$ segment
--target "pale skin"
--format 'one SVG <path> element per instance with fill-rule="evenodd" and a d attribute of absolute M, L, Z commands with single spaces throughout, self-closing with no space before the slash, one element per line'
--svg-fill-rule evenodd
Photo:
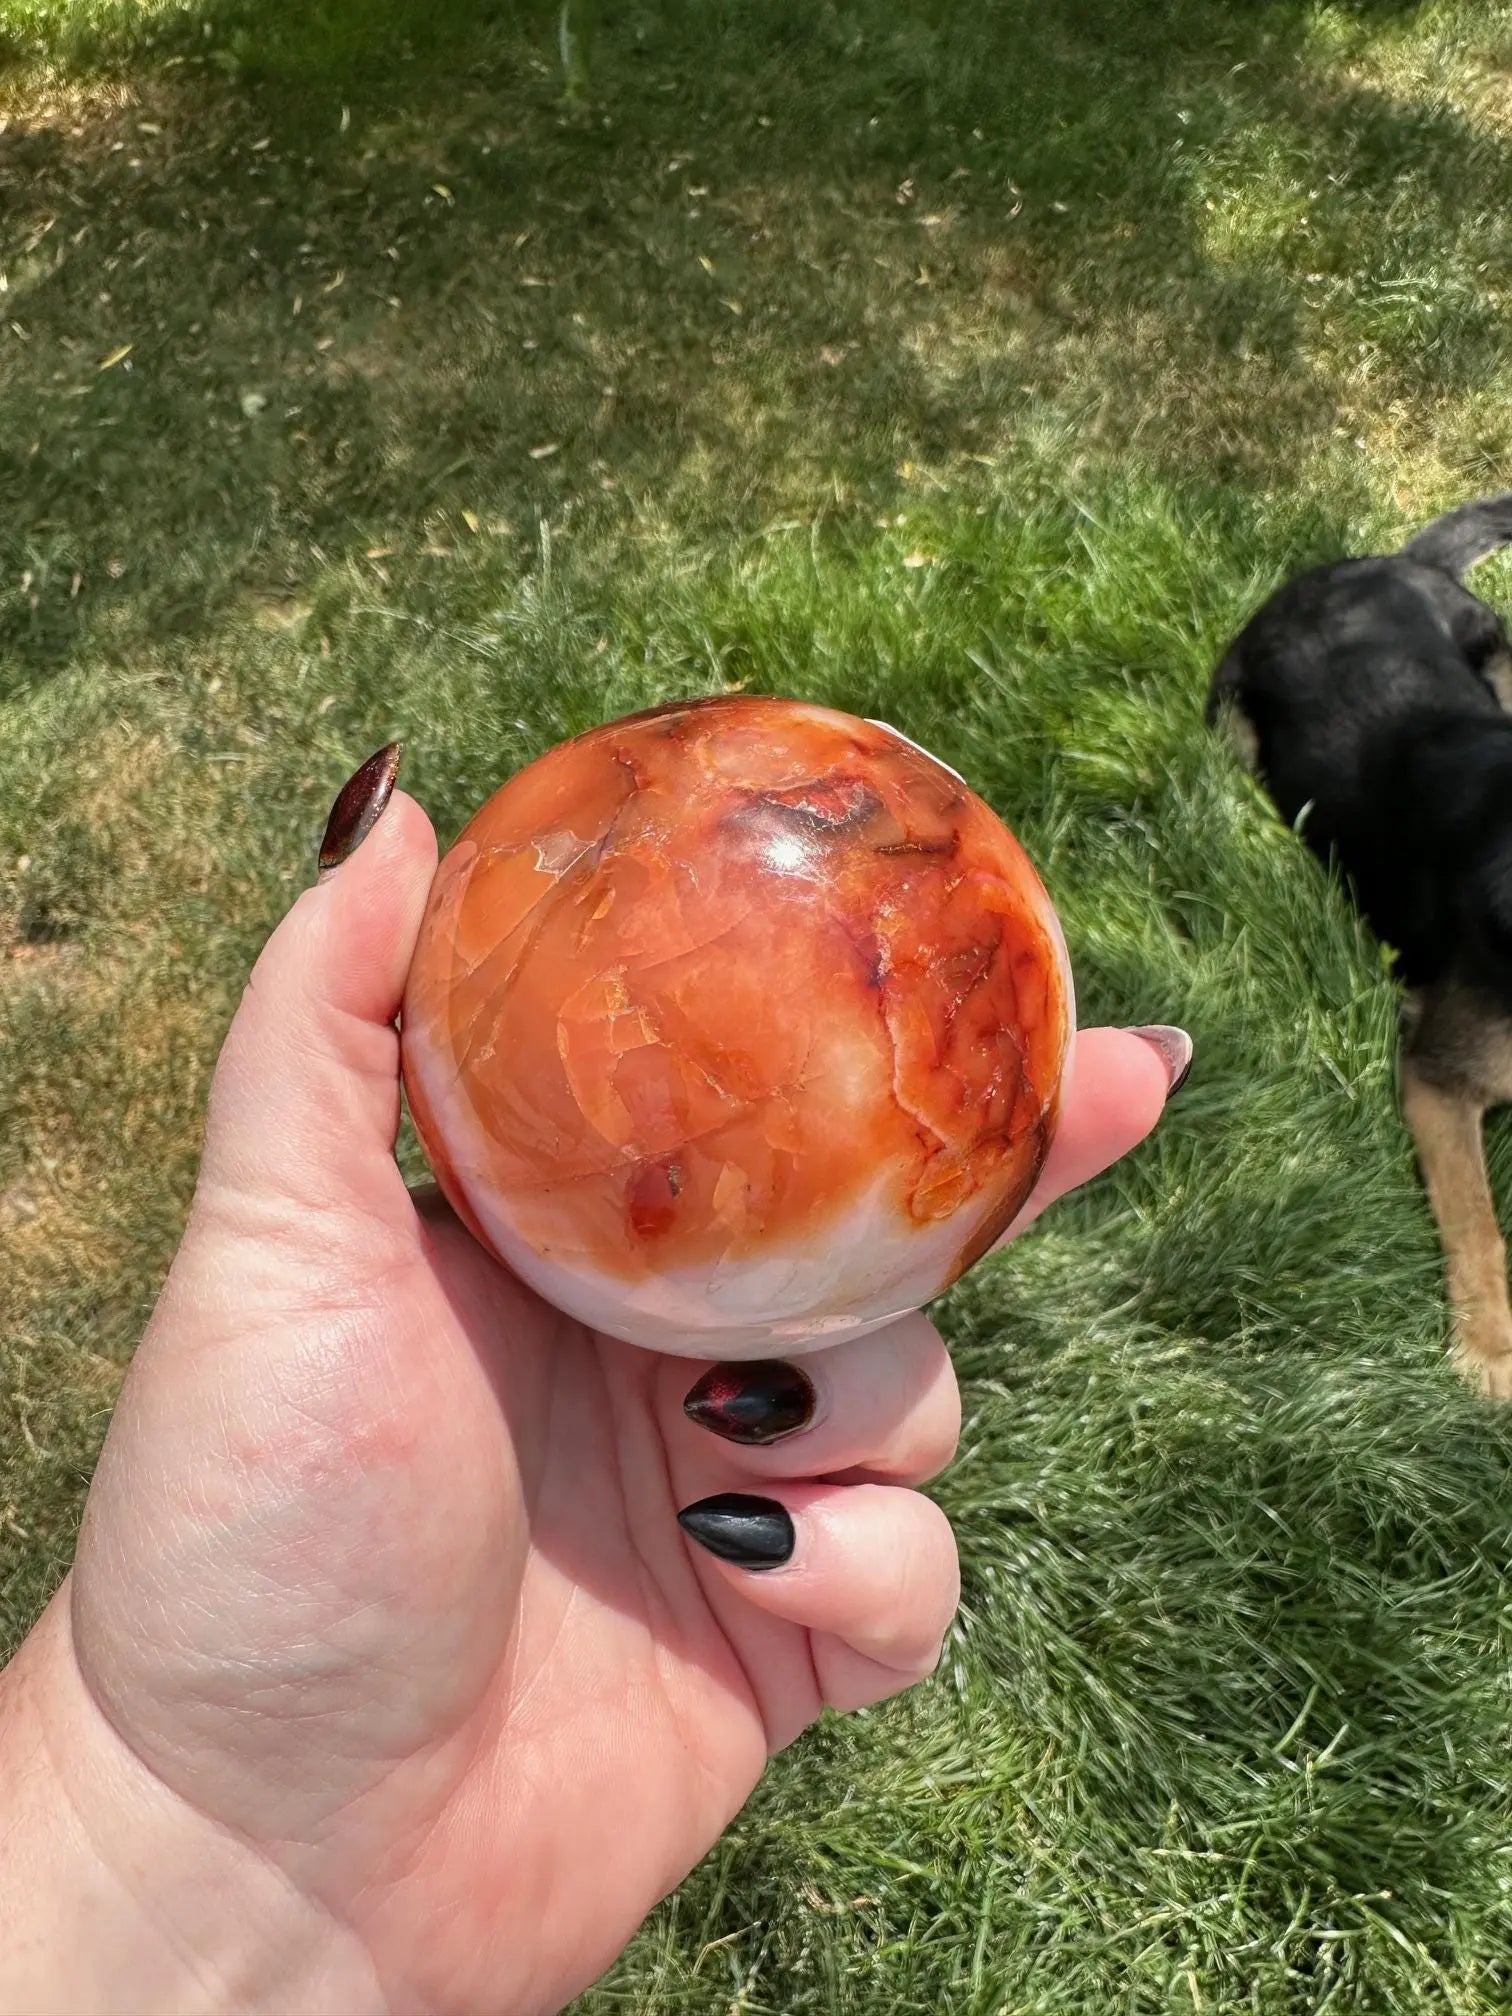
<path fill-rule="evenodd" d="M 705 1366 L 596 1337 L 553 1313 L 490 1260 L 432 1193 L 410 1194 L 392 1157 L 400 1106 L 395 1014 L 437 852 L 428 820 L 400 793 L 347 863 L 301 897 L 267 944 L 230 1032 L 214 1080 L 199 1186 L 181 1247 L 127 1380 L 92 1487 L 73 1569 L 0 1682 L 0 2012 L 34 2016 L 177 2016 L 177 2012 L 545 2016 L 593 1981 L 741 1808 L 770 1757 L 821 1712 L 878 1703 L 932 1671 L 958 1595 L 954 1545 L 944 1515 L 916 1489 L 952 1457 L 960 1406 L 945 1348 L 922 1315 L 805 1361 L 821 1400 L 813 1426 L 765 1449 L 738 1447 L 685 1418 L 682 1399 Z M 1080 1036 L 1072 1094 L 1050 1163 L 1019 1225 L 1134 1146 L 1159 1118 L 1168 1076 L 1157 1050 L 1130 1032 L 1093 1029 Z M 758 1574 L 713 1558 L 678 1528 L 678 1508 L 730 1489 L 775 1497 L 792 1513 L 797 1543 L 788 1565 Z"/>

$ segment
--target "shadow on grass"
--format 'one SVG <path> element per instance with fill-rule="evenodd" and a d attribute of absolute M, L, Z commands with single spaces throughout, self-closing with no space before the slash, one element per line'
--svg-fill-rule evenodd
<path fill-rule="evenodd" d="M 1 484 L 27 505 L 0 527 L 0 691 L 18 692 L 81 653 L 198 634 L 247 592 L 276 619 L 337 562 L 434 592 L 454 614 L 486 600 L 499 573 L 535 563 L 543 533 L 607 532 L 628 548 L 669 523 L 719 541 L 762 526 L 827 489 L 835 510 L 887 511 L 912 467 L 967 485 L 1014 452 L 1015 429 L 1044 400 L 1074 414 L 1086 449 L 1130 454 L 1169 478 L 1283 486 L 1338 428 L 1341 372 L 1369 349 L 1379 396 L 1459 393 L 1494 360 L 1496 316 L 1473 291 L 1415 271 L 1455 224 L 1506 205 L 1508 161 L 1454 113 L 1396 106 L 1366 90 L 1320 99 L 1296 81 L 1308 9 L 1165 0 L 1134 7 L 616 7 L 600 24 L 592 111 L 565 111 L 550 8 L 226 2 L 151 15 L 134 31 L 84 10 L 65 50 L 90 84 L 60 90 L 0 141 L 12 202 Z M 1332 356 L 1306 335 L 1320 288 L 1342 287 Z M 1299 231 L 1318 270 L 1294 270 Z"/>
<path fill-rule="evenodd" d="M 1003 1311 L 968 1283 L 947 1321 L 966 1385 L 968 1452 L 941 1492 L 962 1539 L 972 1643 L 1003 1726 L 1031 1731 L 1040 1760 L 1020 1791 L 1042 1821 L 1050 1813 L 1068 1869 L 1083 1833 L 1101 1877 L 1138 1902 L 1127 1959 L 1147 1969 L 1169 1923 L 1174 1974 L 1198 1952 L 1198 1977 L 1215 1990 L 1255 1978 L 1226 1952 L 1239 1897 L 1277 1936 L 1266 1963 L 1319 1991 L 1349 1967 L 1349 1951 L 1385 1920 L 1404 1949 L 1447 1961 L 1446 1905 L 1504 1923 L 1505 1903 L 1491 1867 L 1507 1788 L 1505 1773 L 1476 1732 L 1500 1723 L 1506 1682 L 1495 1638 L 1475 1662 L 1426 1619 L 1447 1590 L 1474 1613 L 1495 1618 L 1506 1597 L 1502 1504 L 1512 1473 L 1506 1426 L 1429 1363 L 1417 1368 L 1417 1405 L 1405 1409 L 1386 1331 L 1374 1385 L 1322 1335 L 1311 1364 L 1155 1337 L 1111 1353 L 1096 1331 L 1116 1282 L 1050 1284 L 1054 1258 L 1008 1315 L 1012 1362 L 1003 1353 Z M 1100 1480 L 1088 1485 L 1087 1447 L 1101 1449 Z M 1145 1392 L 1150 1364 L 1159 1364 L 1159 1391 Z"/>

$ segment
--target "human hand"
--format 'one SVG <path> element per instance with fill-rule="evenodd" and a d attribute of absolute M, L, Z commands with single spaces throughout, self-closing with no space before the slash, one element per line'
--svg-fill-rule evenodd
<path fill-rule="evenodd" d="M 945 1347 L 922 1315 L 787 1367 L 701 1367 L 588 1333 L 535 1298 L 485 1254 L 433 1192 L 410 1194 L 392 1157 L 399 1116 L 397 1008 L 437 855 L 426 815 L 399 793 L 348 861 L 297 900 L 260 957 L 216 1069 L 199 1183 L 181 1248 L 126 1382 L 93 1483 L 73 1571 L 0 1686 L 0 1787 L 12 1824 L 0 1862 L 0 2010 L 164 2016 L 170 2010 L 554 2012 L 598 1975 L 737 1813 L 771 1756 L 821 1712 L 877 1702 L 932 1671 L 957 1598 L 955 1549 L 943 1514 L 915 1490 L 953 1455 L 960 1405 Z M 1158 1048 L 1130 1031 L 1083 1032 L 1059 1137 L 1022 1225 L 1136 1144 L 1158 1119 L 1171 1073 Z"/>

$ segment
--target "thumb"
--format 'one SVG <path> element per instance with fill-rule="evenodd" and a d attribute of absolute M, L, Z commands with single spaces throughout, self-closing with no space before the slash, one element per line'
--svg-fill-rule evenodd
<path fill-rule="evenodd" d="M 392 1153 L 399 1123 L 399 1046 L 395 1022 L 438 855 L 435 834 L 419 804 L 393 788 L 400 750 L 393 744 L 364 764 L 337 800 L 322 852 L 322 879 L 299 897 L 269 939 L 253 970 L 221 1052 L 211 1088 L 200 1191 L 294 1205 L 315 1213 L 345 1206 L 380 1212 L 403 1195 Z"/>

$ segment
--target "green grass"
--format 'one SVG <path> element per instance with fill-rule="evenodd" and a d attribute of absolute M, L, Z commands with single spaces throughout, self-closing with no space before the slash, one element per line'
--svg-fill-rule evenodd
<path fill-rule="evenodd" d="M 1392 1098 L 1392 1001 L 1375 948 L 1199 724 L 1205 676 L 1231 627 L 1282 574 L 1512 480 L 1512 32 L 1493 0 L 1412 7 L 1091 0 L 674 0 L 600 7 L 586 103 L 565 104 L 554 8 L 459 0 L 0 0 L 0 956 L 0 1628 L 19 1636 L 61 1571 L 108 1406 L 182 1222 L 208 1069 L 252 953 L 308 871 L 330 796 L 358 758 L 403 733 L 409 782 L 448 834 L 510 769 L 566 732 L 653 700 L 733 686 L 804 694 L 893 720 L 972 778 L 1045 867 L 1072 940 L 1084 1020 L 1181 1020 L 1197 1035 L 1198 1067 L 1155 1139 L 942 1306 L 967 1395 L 962 1457 L 940 1488 L 964 1546 L 963 1620 L 940 1680 L 903 1703 L 808 1737 L 583 2010 L 666 2016 L 1239 2016 L 1498 2016 L 1512 2006 L 1512 1750 L 1508 1747 L 1512 1432 L 1449 1377 L 1437 1250 Z M 1492 1164 L 1512 1205 L 1512 1135 L 1498 1134 Z"/>

